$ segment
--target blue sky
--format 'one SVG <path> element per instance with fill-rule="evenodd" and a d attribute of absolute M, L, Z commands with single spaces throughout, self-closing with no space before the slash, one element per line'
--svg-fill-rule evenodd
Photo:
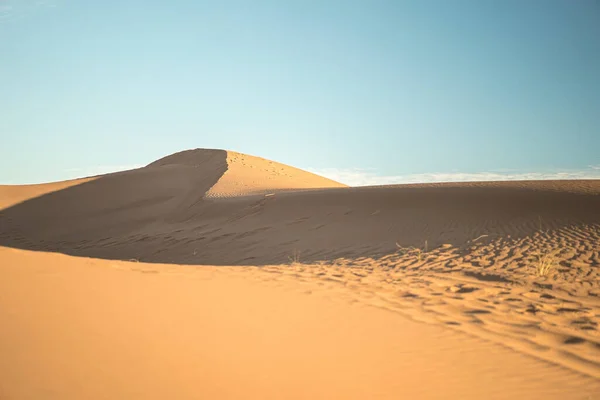
<path fill-rule="evenodd" d="M 496 179 L 600 178 L 600 2 L 592 0 L 347 1 L 138 1 L 0 0 L 0 183 L 33 183 L 71 178 L 143 165 L 170 153 L 190 148 L 223 148 L 256 155 L 314 171 L 353 185 L 426 181 Z"/>

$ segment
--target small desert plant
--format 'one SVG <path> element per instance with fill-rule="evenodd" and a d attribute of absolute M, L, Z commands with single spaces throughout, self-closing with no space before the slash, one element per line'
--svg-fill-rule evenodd
<path fill-rule="evenodd" d="M 549 253 L 545 254 L 539 253 L 534 255 L 535 257 L 534 264 L 535 272 L 536 276 L 541 277 L 545 277 L 559 264 L 554 253 Z"/>
<path fill-rule="evenodd" d="M 290 264 L 296 264 L 300 263 L 300 251 L 299 251 L 295 249 L 294 250 L 291 256 L 288 257 Z"/>
<path fill-rule="evenodd" d="M 401 255 L 406 255 L 404 254 L 412 255 L 416 255 L 417 258 L 419 262 L 423 259 L 423 254 L 427 252 L 428 250 L 428 242 L 426 239 L 423 249 L 419 248 L 412 247 L 404 247 L 399 244 L 396 241 L 396 246 L 397 246 Z"/>

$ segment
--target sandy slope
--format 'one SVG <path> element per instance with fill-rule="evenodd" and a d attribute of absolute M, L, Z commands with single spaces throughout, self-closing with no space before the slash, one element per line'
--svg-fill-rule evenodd
<path fill-rule="evenodd" d="M 188 385 L 198 371 L 210 377 L 203 393 L 240 398 L 243 391 L 274 396 L 292 389 L 309 397 L 313 392 L 361 394 L 365 387 L 378 387 L 385 394 L 444 397 L 446 392 L 421 384 L 420 375 L 427 367 L 428 382 L 440 382 L 451 398 L 526 398 L 579 398 L 598 393 L 600 366 L 600 181 L 557 181 L 436 184 L 351 188 L 269 160 L 218 150 L 192 150 L 168 156 L 140 169 L 75 181 L 31 186 L 0 186 L 0 246 L 107 259 L 89 260 L 3 249 L 0 255 L 1 279 L 10 294 L 0 298 L 0 312 L 11 316 L 12 327 L 0 341 L 0 346 L 11 349 L 10 365 L 38 361 L 45 385 L 68 385 L 51 365 L 76 362 L 40 342 L 38 328 L 50 323 L 61 346 L 68 346 L 59 333 L 87 332 L 79 349 L 83 361 L 100 358 L 109 365 L 124 364 L 114 375 L 98 364 L 99 385 L 128 376 L 116 390 L 151 390 L 142 385 L 142 378 L 156 370 L 123 370 L 150 360 L 150 369 L 160 356 L 175 365 L 179 356 L 190 373 L 167 375 L 155 385 L 181 384 L 182 395 L 199 389 Z M 132 346 L 134 336 L 142 340 L 128 352 L 109 357 L 86 349 L 89 343 L 105 348 Z M 218 269 L 107 261 L 132 259 L 153 263 L 263 266 Z M 226 342 L 236 344 L 226 363 L 212 346 L 219 337 L 228 338 L 215 348 L 226 351 Z M 175 327 L 190 326 L 188 335 L 160 325 L 176 309 Z M 249 324 L 255 328 L 251 341 L 259 350 L 246 349 L 248 338 L 238 332 Z M 84 305 L 91 315 L 82 308 L 62 315 L 57 309 L 70 302 Z M 305 354 L 329 354 L 326 349 L 339 343 L 339 351 L 316 362 Z M 536 269 L 544 258 L 552 265 L 547 276 L 537 276 Z M 171 356 L 166 341 L 194 350 L 188 357 L 182 347 Z M 465 379 L 484 370 L 481 386 Z M 143 349 L 159 343 L 157 352 L 144 359 Z M 114 316 L 101 310 L 106 302 L 115 310 L 124 305 Z M 261 369 L 254 371 L 248 366 L 265 356 Z M 193 342 L 207 329 L 208 344 Z M 42 346 L 39 352 L 19 353 L 28 346 Z M 80 372 L 74 367 L 68 378 L 77 383 Z M 304 375 L 316 380 L 298 389 Z M 302 327 L 300 340 L 289 326 Z M 468 361 L 459 358 L 466 350 L 473 352 Z M 200 361 L 210 360 L 214 369 L 207 370 Z M 12 376 L 28 379 L 18 367 Z M 55 317 L 64 322 L 55 326 L 47 319 Z M 350 385 L 342 386 L 342 376 L 349 376 Z M 192 324 L 185 315 L 199 313 Z M 262 334 L 256 329 L 261 323 L 268 327 Z M 322 381 L 339 368 L 344 372 Z M 113 330 L 131 324 L 122 334 Z M 389 313 L 362 307 L 369 304 Z M 273 388 L 265 382 L 276 375 Z M 149 333 L 158 327 L 161 337 Z M 413 374 L 415 356 L 420 360 Z"/>
<path fill-rule="evenodd" d="M 407 399 L 586 399 L 600 392 L 599 381 L 509 350 L 508 348 L 434 325 L 416 323 L 388 311 L 363 305 L 336 285 L 272 273 L 253 267 L 240 268 L 190 267 L 87 259 L 1 248 L 0 317 L 4 324 L 0 332 L 0 398 L 5 399 L 225 399 Z"/>
<path fill-rule="evenodd" d="M 74 186 L 82 184 L 89 181 L 94 178 L 83 178 L 85 179 L 80 179 L 44 184 L 22 185 L 0 185 L 0 210 L 13 206 L 27 200 Z"/>
<path fill-rule="evenodd" d="M 292 190 L 323 188 L 346 187 L 345 185 L 299 169 L 269 160 L 235 152 L 227 151 L 227 170 L 219 180 L 206 194 L 206 198 L 222 198 L 275 193 Z"/>

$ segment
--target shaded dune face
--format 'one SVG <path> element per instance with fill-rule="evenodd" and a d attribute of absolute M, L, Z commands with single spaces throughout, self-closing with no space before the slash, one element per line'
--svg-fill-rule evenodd
<path fill-rule="evenodd" d="M 461 246 L 480 236 L 519 238 L 544 230 L 559 230 L 564 227 L 600 224 L 600 181 L 576 181 L 418 185 L 360 188 L 346 188 L 341 184 L 271 161 L 220 150 L 190 150 L 166 157 L 139 169 L 78 181 L 69 186 L 64 183 L 54 191 L 47 185 L 40 185 L 36 198 L 36 188 L 0 187 L 0 203 L 7 207 L 0 211 L 0 246 L 49 251 L 89 257 L 171 263 L 226 265 L 261 265 L 287 262 L 292 254 L 299 251 L 303 261 L 331 260 L 340 257 L 374 257 L 395 252 L 396 245 L 434 248 L 442 244 Z"/>

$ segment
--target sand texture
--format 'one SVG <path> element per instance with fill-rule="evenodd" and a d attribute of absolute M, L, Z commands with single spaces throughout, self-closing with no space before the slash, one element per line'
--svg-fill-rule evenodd
<path fill-rule="evenodd" d="M 40 185 L 0 187 L 0 399 L 208 398 L 305 399 L 398 399 L 597 399 L 600 391 L 600 181 L 497 182 L 406 185 L 353 188 L 285 165 L 233 152 L 197 149 L 171 155 L 139 169 L 85 179 Z"/>

